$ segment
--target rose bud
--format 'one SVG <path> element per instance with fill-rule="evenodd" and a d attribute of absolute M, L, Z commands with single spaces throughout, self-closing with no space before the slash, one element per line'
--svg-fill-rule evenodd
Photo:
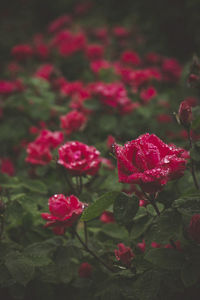
<path fill-rule="evenodd" d="M 189 128 L 191 124 L 192 120 L 192 112 L 191 107 L 188 102 L 189 101 L 182 101 L 179 107 L 178 115 L 180 122 L 184 127 Z"/>
<path fill-rule="evenodd" d="M 119 243 L 121 244 L 118 244 L 118 250 L 115 250 L 115 255 L 117 260 L 122 262 L 125 266 L 129 267 L 131 263 L 131 261 L 134 257 L 135 256 L 130 247 L 126 247 L 123 243 Z"/>
<path fill-rule="evenodd" d="M 141 243 L 137 243 L 137 247 L 143 252 L 145 252 L 146 246 L 144 238 L 143 241 Z"/>
<path fill-rule="evenodd" d="M 193 240 L 199 244 L 200 244 L 200 214 L 196 214 L 192 216 L 189 227 L 188 231 L 189 235 L 191 238 Z"/>
<path fill-rule="evenodd" d="M 101 222 L 106 223 L 115 223 L 115 221 L 113 213 L 108 211 L 104 211 L 101 216 L 100 218 Z"/>
<path fill-rule="evenodd" d="M 91 277 L 92 273 L 92 267 L 89 263 L 85 262 L 81 264 L 78 271 L 79 275 L 79 277 L 83 278 L 87 278 Z"/>

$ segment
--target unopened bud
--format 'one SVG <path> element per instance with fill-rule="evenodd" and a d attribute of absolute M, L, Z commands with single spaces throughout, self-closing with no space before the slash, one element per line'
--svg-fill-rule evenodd
<path fill-rule="evenodd" d="M 178 116 L 179 119 L 181 124 L 185 127 L 188 128 L 190 127 L 192 120 L 192 112 L 191 107 L 187 101 L 182 101 L 179 107 Z"/>
<path fill-rule="evenodd" d="M 199 244 L 200 244 L 200 214 L 196 214 L 192 216 L 189 227 L 188 231 L 189 235 L 191 238 L 192 239 Z"/>

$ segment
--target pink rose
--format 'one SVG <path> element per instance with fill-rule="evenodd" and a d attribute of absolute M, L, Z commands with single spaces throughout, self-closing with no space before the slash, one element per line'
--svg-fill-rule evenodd
<path fill-rule="evenodd" d="M 134 140 L 131 141 L 122 146 L 115 144 L 114 147 L 116 158 L 117 158 L 119 182 L 138 184 L 142 189 L 144 191 L 148 193 L 154 193 L 160 191 L 166 183 L 170 180 L 176 179 L 182 176 L 186 167 L 187 159 L 189 156 L 188 152 L 181 148 L 179 148 L 173 145 L 168 145 L 159 139 L 156 135 L 147 133 Z"/>
<path fill-rule="evenodd" d="M 66 134 L 69 135 L 74 132 L 83 129 L 86 124 L 87 120 L 87 118 L 83 113 L 76 110 L 73 110 L 65 115 L 60 117 L 61 124 L 61 128 L 64 129 Z"/>
<path fill-rule="evenodd" d="M 87 145 L 77 141 L 71 141 L 64 144 L 64 145 L 59 148 L 59 158 L 58 163 L 64 166 L 71 174 L 72 175 L 77 176 L 86 175 L 94 175 L 98 172 L 100 165 L 101 162 L 100 157 L 100 153 L 95 147 Z"/>
<path fill-rule="evenodd" d="M 122 262 L 124 265 L 129 266 L 130 266 L 131 262 L 131 261 L 134 257 L 135 256 L 130 247 L 126 247 L 123 243 L 119 243 L 121 244 L 118 244 L 118 248 L 119 249 L 115 250 L 115 255 L 117 260 Z"/>
<path fill-rule="evenodd" d="M 78 218 L 82 213 L 84 207 L 84 203 L 80 202 L 78 198 L 73 195 L 66 197 L 62 194 L 58 194 L 53 196 L 49 198 L 49 208 L 50 214 L 48 213 L 42 213 L 41 215 L 43 219 L 47 220 L 45 227 L 52 227 L 55 234 L 61 235 L 65 233 L 66 228 L 72 226 L 73 224 Z"/>
<path fill-rule="evenodd" d="M 79 275 L 79 277 L 83 278 L 87 278 L 91 277 L 92 273 L 92 267 L 89 263 L 85 262 L 81 264 L 78 271 Z"/>
<path fill-rule="evenodd" d="M 101 216 L 100 218 L 101 222 L 106 223 L 115 223 L 115 221 L 113 213 L 108 211 L 104 211 Z"/>

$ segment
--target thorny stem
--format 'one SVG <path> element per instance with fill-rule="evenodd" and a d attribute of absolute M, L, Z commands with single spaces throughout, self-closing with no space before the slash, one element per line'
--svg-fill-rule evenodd
<path fill-rule="evenodd" d="M 81 238 L 77 232 L 75 230 L 74 232 L 75 236 L 76 236 L 82 245 L 88 253 L 89 253 L 100 263 L 107 269 L 112 272 L 114 272 L 114 270 L 102 260 L 101 259 L 101 258 L 96 255 L 86 244 Z"/>
<path fill-rule="evenodd" d="M 197 179 L 195 171 L 195 166 L 194 161 L 191 157 L 191 173 L 193 178 L 194 184 L 197 190 L 199 190 L 200 189 Z M 188 134 L 189 146 L 189 150 L 191 150 L 193 146 L 193 143 L 191 135 L 191 130 L 189 129 L 187 130 Z"/>

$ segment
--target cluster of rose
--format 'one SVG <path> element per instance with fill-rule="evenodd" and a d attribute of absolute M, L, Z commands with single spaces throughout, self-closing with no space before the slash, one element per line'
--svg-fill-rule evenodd
<path fill-rule="evenodd" d="M 8 118 L 15 136 L 20 125 L 10 121 L 17 114 L 21 115 L 17 121 L 25 127 L 18 137 L 2 148 L 0 165 L 1 175 L 4 180 L 1 186 L 1 212 L 0 245 L 12 239 L 6 218 L 11 199 L 18 201 L 25 190 L 17 190 L 16 186 L 21 184 L 17 179 L 18 173 L 23 174 L 22 178 L 29 177 L 31 190 L 31 182 L 44 181 L 53 171 L 63 177 L 66 185 L 62 184 L 62 190 L 58 190 L 59 185 L 55 185 L 55 192 L 49 196 L 49 213 L 43 211 L 45 204 L 38 205 L 37 209 L 42 218 L 39 224 L 41 232 L 49 238 L 53 235 L 78 241 L 86 254 L 87 261 L 78 262 L 78 276 L 92 281 L 93 274 L 99 268 L 106 272 L 120 275 L 111 278 L 117 280 L 122 279 L 127 281 L 115 295 L 107 291 L 109 299 L 160 299 L 160 287 L 154 288 L 160 265 L 164 275 L 168 270 L 171 278 L 184 264 L 181 287 L 176 289 L 171 283 L 167 285 L 171 298 L 200 282 L 200 273 L 195 267 L 195 275 L 190 282 L 184 272 L 191 253 L 199 253 L 200 239 L 200 212 L 198 170 L 194 156 L 190 157 L 190 151 L 199 152 L 198 135 L 199 122 L 193 122 L 192 108 L 198 112 L 198 98 L 188 97 L 176 106 L 177 120 L 173 117 L 169 101 L 159 96 L 165 88 L 175 89 L 180 80 L 182 68 L 176 59 L 165 57 L 152 51 L 141 55 L 134 48 L 144 49 L 144 39 L 135 28 L 122 26 L 89 28 L 80 26 L 74 15 L 63 15 L 50 24 L 46 33 L 36 34 L 29 43 L 16 45 L 11 50 L 12 61 L 5 67 L 5 79 L 0 79 L 0 121 L 4 132 Z M 99 225 L 94 225 L 100 218 L 101 226 L 115 226 L 118 222 L 130 235 L 136 231 L 136 236 L 131 239 L 114 236 L 115 248 L 106 255 L 97 252 L 91 241 Z M 189 188 L 194 184 L 191 194 L 194 198 L 195 206 L 188 214 L 186 202 L 175 202 L 177 206 L 172 210 L 172 202 L 165 207 L 161 194 L 166 186 L 173 188 L 186 172 L 189 179 L 183 182 Z M 186 145 L 186 149 L 163 142 L 155 133 L 144 133 L 140 136 L 140 126 L 146 129 L 148 125 L 143 121 L 151 108 L 154 104 L 158 112 L 154 114 L 155 127 L 163 127 L 162 135 L 171 140 L 175 139 Z M 162 226 L 166 218 L 166 222 L 163 243 L 155 240 L 150 228 L 159 222 Z M 177 220 L 171 219 L 171 212 L 175 219 L 181 209 L 187 212 L 181 217 L 184 224 L 178 234 L 172 235 L 177 228 L 167 230 Z M 118 180 L 121 184 L 115 192 L 115 182 L 111 188 L 101 188 L 101 182 L 117 178 L 116 169 L 118 173 Z M 19 271 L 13 270 L 11 263 L 6 263 L 6 268 L 14 278 Z M 189 78 L 190 85 L 198 82 L 198 75 L 192 73 Z M 126 122 L 130 122 L 128 136 L 130 141 L 123 143 L 126 139 Z M 96 296 L 90 299 L 104 299 L 105 289 Z M 47 221 L 45 225 L 53 230 L 44 229 L 41 223 L 42 219 Z M 88 285 L 76 285 L 86 293 Z M 95 195 L 95 201 L 88 198 L 90 193 Z M 176 258 L 169 267 L 170 256 Z M 169 129 L 171 123 L 176 128 L 175 132 Z M 49 192 L 54 189 L 54 177 Z M 25 285 L 32 280 L 33 276 L 25 281 Z M 155 249 L 165 250 L 158 252 L 150 252 Z M 0 274 L 0 283 L 4 288 L 3 281 Z M 127 290 L 127 283 L 134 288 Z M 96 181 L 95 192 L 91 188 Z M 150 286 L 144 287 L 148 279 Z M 99 133 L 105 125 L 105 132 Z M 66 284 L 73 284 L 74 278 Z M 14 284 L 21 283 L 15 278 Z M 188 276 L 193 275 L 193 268 Z M 164 240 L 167 234 L 168 243 Z M 77 68 L 74 76 L 73 68 Z M 42 99 L 48 96 L 52 99 Z M 102 150 L 98 151 L 98 144 Z M 149 229 L 151 233 L 147 239 Z M 12 286 L 12 282 L 5 287 Z M 129 135 L 134 130 L 133 136 Z"/>

